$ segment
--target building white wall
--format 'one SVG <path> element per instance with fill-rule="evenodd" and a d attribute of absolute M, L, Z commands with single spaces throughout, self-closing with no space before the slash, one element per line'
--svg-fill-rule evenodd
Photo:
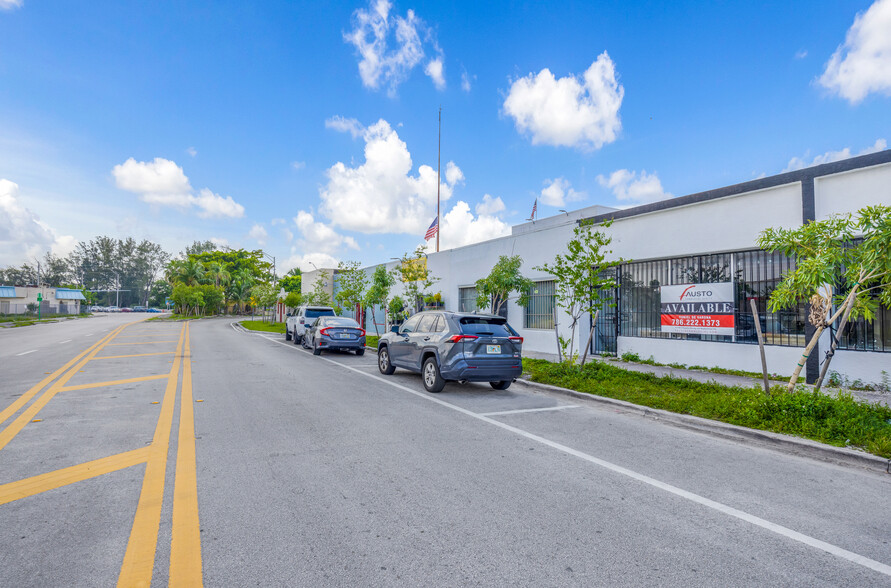
<path fill-rule="evenodd" d="M 802 221 L 801 185 L 797 182 L 781 186 L 616 220 L 606 231 L 613 236 L 612 247 L 615 255 L 631 260 L 640 260 L 757 248 L 757 235 L 767 227 L 781 227 L 790 228 L 800 226 Z"/>
<path fill-rule="evenodd" d="M 820 221 L 834 214 L 853 213 L 866 206 L 880 204 L 891 206 L 891 163 L 837 174 L 815 178 L 815 217 Z"/>

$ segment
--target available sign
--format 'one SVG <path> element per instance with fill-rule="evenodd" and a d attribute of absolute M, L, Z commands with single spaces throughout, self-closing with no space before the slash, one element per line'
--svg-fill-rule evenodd
<path fill-rule="evenodd" d="M 661 286 L 661 327 L 663 332 L 676 333 L 719 335 L 734 335 L 734 289 L 732 281 L 723 283 L 693 284 Z"/>

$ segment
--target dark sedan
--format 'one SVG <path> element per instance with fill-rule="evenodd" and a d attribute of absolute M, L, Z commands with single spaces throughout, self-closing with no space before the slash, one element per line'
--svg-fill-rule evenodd
<path fill-rule="evenodd" d="M 324 316 L 318 318 L 306 331 L 302 343 L 304 347 L 312 349 L 314 355 L 320 355 L 323 350 L 336 350 L 355 351 L 357 355 L 363 355 L 365 351 L 366 339 L 366 333 L 355 320 L 346 317 L 332 316 Z"/>
<path fill-rule="evenodd" d="M 441 392 L 447 380 L 479 382 L 489 382 L 494 389 L 505 390 L 522 373 L 521 348 L 523 340 L 502 317 L 495 315 L 441 311 L 425 311 L 411 317 L 401 326 L 381 337 L 378 346 L 378 366 L 381 373 L 389 375 L 398 367 L 421 373 L 425 389 L 431 392 Z"/>

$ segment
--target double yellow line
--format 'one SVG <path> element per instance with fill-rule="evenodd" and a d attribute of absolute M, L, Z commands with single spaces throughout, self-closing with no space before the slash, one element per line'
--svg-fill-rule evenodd
<path fill-rule="evenodd" d="M 149 586 L 152 578 L 163 501 L 167 461 L 180 369 L 183 373 L 173 501 L 173 513 L 169 581 L 170 586 L 201 586 L 203 582 L 198 507 L 189 324 L 185 323 L 181 330 L 171 370 L 168 374 L 72 386 L 65 385 L 86 363 L 97 358 L 96 354 L 118 336 L 128 325 L 121 326 L 45 378 L 0 413 L 0 425 L 24 407 L 48 385 L 47 390 L 0 433 L 0 451 L 10 442 L 58 392 L 158 379 L 167 379 L 161 411 L 152 442 L 149 446 L 73 466 L 0 486 L 0 505 L 63 486 L 143 463 L 146 468 L 139 500 L 118 581 L 119 586 Z"/>

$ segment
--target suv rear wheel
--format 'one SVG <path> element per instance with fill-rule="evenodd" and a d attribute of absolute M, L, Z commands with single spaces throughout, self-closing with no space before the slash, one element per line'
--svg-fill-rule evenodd
<path fill-rule="evenodd" d="M 429 392 L 434 393 L 438 393 L 444 388 L 445 382 L 440 373 L 435 357 L 428 357 L 423 364 L 422 375 L 425 389 Z"/>
<path fill-rule="evenodd" d="M 505 381 L 498 381 L 490 382 L 491 387 L 496 390 L 504 390 L 508 388 L 512 384 L 511 380 L 507 380 Z"/>
<path fill-rule="evenodd" d="M 287 341 L 291 341 L 292 338 L 291 333 L 287 328 L 287 325 L 286 327 L 285 336 L 285 340 Z"/>

